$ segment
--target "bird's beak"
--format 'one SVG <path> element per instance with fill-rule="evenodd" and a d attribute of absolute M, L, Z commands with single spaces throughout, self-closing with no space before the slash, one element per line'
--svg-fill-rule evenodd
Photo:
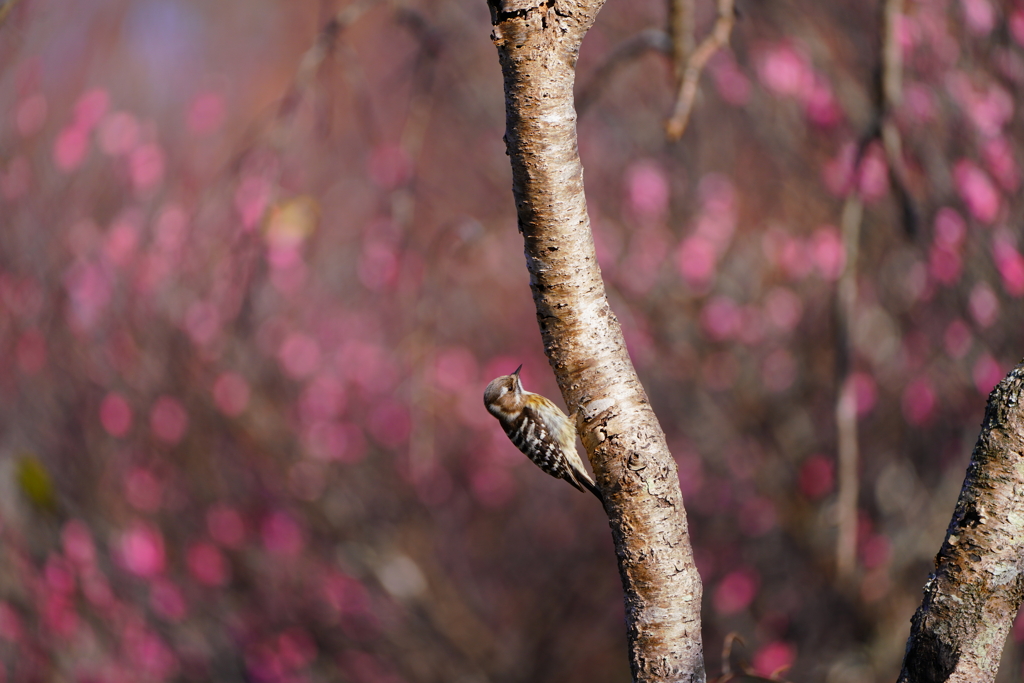
<path fill-rule="evenodd" d="M 517 394 L 523 390 L 521 380 L 519 374 L 523 366 L 522 363 L 514 372 L 512 375 L 515 379 L 515 389 Z"/>
<path fill-rule="evenodd" d="M 512 374 L 518 378 L 521 370 L 523 366 L 523 364 L 521 364 Z"/>

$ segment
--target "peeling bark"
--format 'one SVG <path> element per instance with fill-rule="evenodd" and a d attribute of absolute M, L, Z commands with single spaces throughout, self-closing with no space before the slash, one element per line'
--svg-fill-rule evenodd
<path fill-rule="evenodd" d="M 579 429 L 604 497 L 624 588 L 631 666 L 635 682 L 685 681 L 695 683 L 705 681 L 700 625 L 701 584 L 693 559 L 675 462 L 626 350 L 618 321 L 609 307 L 594 250 L 587 211 L 577 141 L 573 89 L 578 48 L 604 0 L 489 0 L 495 42 L 504 76 L 507 124 L 505 139 L 513 170 L 513 190 L 543 343 L 569 411 L 577 411 Z"/>
<path fill-rule="evenodd" d="M 1024 427 L 1024 364 L 1017 366 L 990 394 L 981 430 L 947 534 L 936 559 L 936 568 L 924 588 L 924 600 L 912 619 L 912 627 L 899 683 L 984 682 L 995 680 L 1005 640 L 1024 597 Z"/>

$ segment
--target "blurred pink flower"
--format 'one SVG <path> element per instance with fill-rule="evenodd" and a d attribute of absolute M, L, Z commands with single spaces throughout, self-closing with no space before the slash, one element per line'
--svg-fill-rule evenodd
<path fill-rule="evenodd" d="M 628 207 L 641 218 L 655 220 L 663 220 L 668 211 L 671 191 L 666 173 L 662 167 L 652 160 L 642 160 L 631 165 L 625 172 L 625 182 Z"/>
<path fill-rule="evenodd" d="M 130 406 L 120 394 L 111 391 L 105 396 L 100 405 L 100 421 L 105 430 L 114 437 L 122 437 L 128 432 L 132 421 L 132 412 Z"/>
<path fill-rule="evenodd" d="M 21 616 L 6 602 L 0 601 L 0 638 L 12 643 L 18 643 L 22 638 L 24 631 Z"/>
<path fill-rule="evenodd" d="M 190 132 L 197 135 L 205 135 L 214 131 L 221 127 L 226 117 L 226 106 L 224 98 L 221 94 L 214 92 L 202 92 L 195 97 L 189 106 L 187 117 L 187 126 Z"/>
<path fill-rule="evenodd" d="M 813 124 L 821 128 L 830 128 L 838 124 L 843 119 L 843 113 L 828 81 L 820 75 L 815 75 L 812 86 L 803 96 L 804 109 L 808 120 Z"/>
<path fill-rule="evenodd" d="M 807 458 L 801 466 L 798 478 L 798 487 L 802 494 L 812 500 L 816 500 L 832 492 L 834 487 L 834 464 L 832 460 L 820 454 L 816 454 Z"/>
<path fill-rule="evenodd" d="M 716 341 L 728 340 L 736 334 L 740 323 L 740 308 L 731 298 L 724 296 L 717 296 L 710 299 L 702 309 L 700 317 L 701 326 L 709 339 Z"/>
<path fill-rule="evenodd" d="M 754 495 L 746 498 L 741 505 L 737 517 L 738 526 L 744 534 L 753 537 L 760 537 L 774 529 L 777 524 L 777 514 L 775 505 L 770 498 Z"/>
<path fill-rule="evenodd" d="M 757 594 L 759 581 L 759 577 L 753 569 L 745 568 L 735 570 L 726 575 L 718 584 L 714 590 L 713 603 L 717 612 L 722 615 L 730 615 L 744 610 L 750 606 Z"/>
<path fill-rule="evenodd" d="M 985 328 L 989 327 L 996 321 L 1000 307 L 998 299 L 992 289 L 987 283 L 982 282 L 975 285 L 971 292 L 968 305 L 971 316 L 980 327 Z"/>
<path fill-rule="evenodd" d="M 960 278 L 962 266 L 960 256 L 954 251 L 942 244 L 937 243 L 932 245 L 929 254 L 929 263 L 928 268 L 930 276 L 937 282 L 947 285 L 951 285 L 957 282 Z"/>
<path fill-rule="evenodd" d="M 138 191 L 145 191 L 151 189 L 160 183 L 163 179 L 165 168 L 165 155 L 163 150 L 158 144 L 152 143 L 140 144 L 129 153 L 129 172 L 134 188 Z"/>
<path fill-rule="evenodd" d="M 959 249 L 965 239 L 967 226 L 962 216 L 956 210 L 949 207 L 943 207 L 937 212 L 934 223 L 935 242 L 951 249 Z"/>
<path fill-rule="evenodd" d="M 310 376 L 319 369 L 321 360 L 320 347 L 312 337 L 300 332 L 291 332 L 284 340 L 279 348 L 277 356 L 282 368 L 289 377 L 298 380 Z"/>
<path fill-rule="evenodd" d="M 155 436 L 160 440 L 170 445 L 176 445 L 184 436 L 187 430 L 189 421 L 187 412 L 182 404 L 178 399 L 165 395 L 157 398 L 150 411 L 150 426 Z"/>
<path fill-rule="evenodd" d="M 1020 7 L 1016 7 L 1009 12 L 1008 23 L 1011 34 L 1019 46 L 1024 46 L 1024 8 Z"/>
<path fill-rule="evenodd" d="M 300 421 L 304 424 L 308 424 L 336 417 L 342 413 L 346 405 L 346 397 L 343 387 L 337 379 L 328 375 L 320 375 L 312 380 L 303 391 L 298 400 L 298 412 Z"/>
<path fill-rule="evenodd" d="M 877 384 L 872 376 L 864 372 L 854 372 L 848 378 L 844 391 L 853 391 L 854 397 L 858 419 L 872 411 L 877 401 Z"/>
<path fill-rule="evenodd" d="M 376 291 L 390 287 L 395 283 L 399 272 L 398 265 L 399 261 L 397 253 L 393 247 L 382 242 L 370 241 L 365 245 L 357 267 L 358 276 L 363 285 L 372 291 Z"/>
<path fill-rule="evenodd" d="M 789 44 L 780 44 L 763 50 L 757 60 L 757 71 L 762 84 L 777 94 L 802 98 L 810 91 L 814 82 L 814 74 L 809 61 L 804 54 Z"/>
<path fill-rule="evenodd" d="M 121 564 L 129 571 L 141 577 L 152 577 L 163 572 L 166 560 L 165 556 L 164 541 L 159 529 L 148 523 L 141 521 L 134 521 L 126 531 L 121 534 L 117 550 Z"/>
<path fill-rule="evenodd" d="M 975 363 L 972 372 L 972 378 L 978 392 L 983 395 L 987 396 L 991 391 L 1003 378 L 1006 374 L 997 361 L 989 353 L 982 353 Z"/>
<path fill-rule="evenodd" d="M 199 541 L 190 545 L 186 554 L 186 563 L 190 573 L 196 580 L 205 585 L 216 587 L 226 585 L 230 579 L 230 568 L 226 559 L 223 554 L 214 544 L 204 541 Z"/>
<path fill-rule="evenodd" d="M 868 570 L 883 566 L 889 562 L 891 558 L 891 543 L 889 539 L 885 534 L 880 533 L 869 535 L 858 543 L 858 552 L 862 565 Z"/>
<path fill-rule="evenodd" d="M 785 391 L 791 386 L 797 375 L 797 364 L 792 354 L 787 349 L 775 349 L 764 359 L 761 369 L 761 380 L 767 390 L 774 393 Z"/>
<path fill-rule="evenodd" d="M 50 593 L 44 600 L 42 608 L 42 620 L 45 627 L 53 634 L 62 638 L 71 638 L 79 628 L 80 620 L 73 603 L 68 596 L 57 593 Z"/>
<path fill-rule="evenodd" d="M 971 32 L 978 36 L 988 35 L 995 26 L 996 18 L 996 14 L 994 9 L 988 0 L 961 0 L 961 5 L 966 23 Z"/>
<path fill-rule="evenodd" d="M 1013 245 L 1010 238 L 1002 238 L 997 235 L 992 246 L 994 261 L 1001 276 L 1004 288 L 1009 295 L 1018 297 L 1024 294 L 1024 257 Z"/>
<path fill-rule="evenodd" d="M 125 478 L 125 496 L 130 505 L 143 512 L 155 512 L 161 508 L 163 492 L 163 483 L 148 470 L 140 467 L 130 469 Z"/>
<path fill-rule="evenodd" d="M 303 549 L 305 544 L 304 533 L 298 522 L 288 513 L 281 511 L 275 511 L 265 518 L 261 526 L 261 535 L 265 548 L 272 554 L 293 557 L 299 554 Z"/>
<path fill-rule="evenodd" d="M 15 124 L 20 135 L 28 137 L 40 132 L 45 124 L 48 110 L 47 99 L 42 93 L 36 92 L 27 96 L 18 103 L 15 112 Z"/>
<path fill-rule="evenodd" d="M 312 423 L 304 432 L 303 441 L 305 447 L 313 457 L 322 460 L 330 460 L 348 463 L 353 463 L 362 460 L 366 454 L 366 441 L 362 431 L 359 427 L 351 423 L 330 421 L 325 420 Z"/>
<path fill-rule="evenodd" d="M 160 637 L 150 631 L 143 625 L 133 625 L 126 626 L 122 641 L 126 655 L 134 669 L 133 678 L 137 680 L 163 681 L 174 676 L 179 667 L 176 655 Z"/>
<path fill-rule="evenodd" d="M 854 185 L 855 165 L 857 153 L 857 145 L 851 141 L 841 146 L 835 157 L 825 162 L 822 169 L 822 175 L 827 189 L 833 194 L 840 197 L 844 197 L 850 193 Z"/>
<path fill-rule="evenodd" d="M 86 131 L 91 131 L 109 109 L 109 92 L 103 88 L 95 88 L 81 95 L 74 105 L 74 123 Z"/>
<path fill-rule="evenodd" d="M 26 375 L 31 376 L 35 375 L 45 368 L 47 361 L 47 349 L 46 340 L 42 333 L 36 328 L 30 328 L 21 334 L 18 339 L 14 354 L 20 371 Z"/>
<path fill-rule="evenodd" d="M 794 645 L 781 641 L 775 641 L 764 646 L 755 653 L 752 663 L 754 669 L 759 675 L 767 677 L 786 669 L 792 665 L 796 657 L 796 649 Z"/>
<path fill-rule="evenodd" d="M 224 505 L 216 505 L 207 510 L 207 528 L 211 537 L 221 545 L 231 549 L 241 548 L 245 541 L 246 535 L 246 528 L 244 520 L 236 509 Z"/>
<path fill-rule="evenodd" d="M 393 190 L 407 181 L 413 173 L 413 163 L 406 152 L 399 144 L 387 143 L 377 146 L 372 150 L 367 165 L 370 178 L 378 187 L 387 190 Z"/>
<path fill-rule="evenodd" d="M 676 254 L 676 265 L 684 282 L 697 289 L 702 289 L 708 285 L 715 273 L 717 265 L 717 256 L 714 244 L 706 238 L 698 235 L 693 235 L 683 240 Z"/>
<path fill-rule="evenodd" d="M 219 310 L 213 302 L 199 300 L 190 304 L 186 310 L 183 320 L 184 328 L 196 346 L 206 346 L 215 340 L 222 327 L 222 323 Z"/>
<path fill-rule="evenodd" d="M 728 103 L 737 106 L 743 106 L 749 101 L 751 89 L 751 83 L 749 79 L 739 68 L 730 51 L 720 50 L 712 58 L 707 65 L 709 69 L 719 96 Z"/>
<path fill-rule="evenodd" d="M 960 196 L 973 216 L 984 223 L 992 223 L 998 216 L 1001 206 L 1001 197 L 986 173 L 970 160 L 962 159 L 955 164 L 953 172 L 954 183 Z"/>
<path fill-rule="evenodd" d="M 70 311 L 76 323 L 87 329 L 94 325 L 114 294 L 111 274 L 101 264 L 93 262 L 77 262 L 68 269 L 64 278 L 64 284 L 69 296 L 71 307 Z"/>
<path fill-rule="evenodd" d="M 803 314 L 803 304 L 800 298 L 790 289 L 783 287 L 775 287 L 766 294 L 764 303 L 765 311 L 769 322 L 778 330 L 784 332 L 791 332 L 799 323 Z"/>
<path fill-rule="evenodd" d="M 269 180 L 259 175 L 247 175 L 240 181 L 234 196 L 234 204 L 241 217 L 242 223 L 245 228 L 253 228 L 263 216 L 269 204 L 273 187 Z"/>
<path fill-rule="evenodd" d="M 218 376 L 213 385 L 212 390 L 214 401 L 219 410 L 229 417 L 237 417 L 244 412 L 248 404 L 250 396 L 250 388 L 248 382 L 240 374 L 232 372 L 225 372 Z"/>
<path fill-rule="evenodd" d="M 171 581 L 163 577 L 155 577 L 150 584 L 150 603 L 153 610 L 157 615 L 170 622 L 178 622 L 185 618 L 188 610 L 184 596 L 179 587 Z"/>
<path fill-rule="evenodd" d="M 919 377 L 908 384 L 903 393 L 901 402 L 903 414 L 908 423 L 914 426 L 922 426 L 932 418 L 937 404 L 937 396 L 932 384 L 927 377 Z"/>
<path fill-rule="evenodd" d="M 53 144 L 53 161 L 59 170 L 69 172 L 76 170 L 82 165 L 89 150 L 89 133 L 77 126 L 70 126 L 58 132 Z"/>
<path fill-rule="evenodd" d="M 905 86 L 903 97 L 903 108 L 907 113 L 910 119 L 918 123 L 925 123 L 934 120 L 936 111 L 936 106 L 932 90 L 929 86 L 919 83 L 910 83 Z"/>
<path fill-rule="evenodd" d="M 168 255 L 176 255 L 184 245 L 188 230 L 188 216 L 183 208 L 179 204 L 169 202 L 162 207 L 157 216 L 155 228 L 156 245 L 158 252 Z"/>
<path fill-rule="evenodd" d="M 97 140 L 100 150 L 111 156 L 121 156 L 129 153 L 138 146 L 140 135 L 140 125 L 137 118 L 129 112 L 120 111 L 109 114 L 105 117 L 99 127 Z"/>
<path fill-rule="evenodd" d="M 982 159 L 987 169 L 1003 190 L 1009 193 L 1014 193 L 1020 188 L 1020 169 L 1012 146 L 1007 138 L 1001 135 L 992 138 L 985 142 L 981 151 Z"/>
<path fill-rule="evenodd" d="M 136 212 L 127 212 L 121 216 L 111 225 L 104 239 L 103 253 L 110 262 L 121 267 L 127 265 L 135 254 L 139 240 L 139 229 L 138 225 L 142 217 Z"/>
<path fill-rule="evenodd" d="M 516 481 L 506 468 L 490 466 L 475 469 L 470 476 L 470 486 L 475 500 L 483 507 L 495 509 L 503 507 L 509 503 L 515 496 L 517 491 Z"/>
<path fill-rule="evenodd" d="M 970 350 L 973 340 L 973 336 L 967 324 L 961 319 L 957 318 L 948 325 L 943 337 L 945 349 L 949 356 L 955 359 L 962 359 Z"/>
<path fill-rule="evenodd" d="M 839 279 L 845 265 L 846 256 L 841 234 L 835 226 L 825 225 L 816 229 L 811 238 L 811 253 L 818 271 L 822 278 L 829 281 L 835 281 Z"/>
<path fill-rule="evenodd" d="M 81 582 L 83 595 L 94 606 L 101 609 L 108 608 L 115 604 L 115 598 L 106 577 L 97 570 L 93 569 L 83 573 Z"/>
<path fill-rule="evenodd" d="M 48 587 L 53 591 L 60 594 L 69 595 L 75 592 L 76 586 L 75 568 L 64 558 L 57 554 L 51 554 L 43 567 L 43 576 Z"/>
<path fill-rule="evenodd" d="M 95 547 L 91 533 L 87 525 L 79 519 L 72 519 L 65 523 L 61 533 L 62 543 L 64 554 L 73 562 L 82 567 L 88 567 L 94 564 L 96 556 Z"/>
<path fill-rule="evenodd" d="M 859 192 L 864 201 L 873 202 L 885 196 L 889 189 L 889 171 L 884 152 L 879 144 L 871 144 L 862 157 L 857 172 L 858 180 L 857 184 Z"/>

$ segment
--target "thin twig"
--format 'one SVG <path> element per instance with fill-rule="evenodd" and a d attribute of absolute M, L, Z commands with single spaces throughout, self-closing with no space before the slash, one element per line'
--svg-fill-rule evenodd
<path fill-rule="evenodd" d="M 688 59 L 672 114 L 666 123 L 666 133 L 670 140 L 678 140 L 685 131 L 694 104 L 699 78 L 708 61 L 719 49 L 728 44 L 731 31 L 735 22 L 734 0 L 718 0 L 718 16 L 711 33 L 701 43 Z"/>
<path fill-rule="evenodd" d="M 668 0 L 668 30 L 672 45 L 672 57 L 674 72 L 674 77 L 678 83 L 684 76 L 687 63 L 695 49 L 695 0 Z"/>

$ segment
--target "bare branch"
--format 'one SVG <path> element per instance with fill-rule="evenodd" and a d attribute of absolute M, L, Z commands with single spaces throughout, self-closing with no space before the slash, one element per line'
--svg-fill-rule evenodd
<path fill-rule="evenodd" d="M 918 681 L 980 683 L 995 681 L 1003 646 L 1024 597 L 1024 575 L 1021 571 L 1021 559 L 1024 555 L 1024 501 L 1024 470 L 1021 466 L 1021 455 L 1024 451 L 1024 363 L 1013 369 L 990 394 L 979 438 L 972 454 L 966 477 L 945 538 L 936 559 L 936 568 L 925 585 L 923 602 L 912 619 L 912 626 L 899 683 L 912 683 Z"/>
<path fill-rule="evenodd" d="M 695 99 L 698 81 L 703 70 L 710 58 L 722 47 L 728 44 L 730 34 L 735 21 L 734 0 L 717 0 L 718 16 L 712 31 L 692 54 L 688 60 L 681 80 L 673 112 L 666 124 L 666 133 L 670 140 L 678 140 L 685 131 Z"/>
<path fill-rule="evenodd" d="M 680 81 L 684 75 L 687 63 L 695 48 L 695 0 L 668 0 L 668 29 L 672 47 L 672 60 L 676 82 Z"/>
<path fill-rule="evenodd" d="M 626 350 L 619 323 L 610 308 L 596 258 L 583 187 L 582 165 L 578 153 L 573 88 L 577 51 L 603 0 L 568 0 L 556 4 L 535 0 L 489 0 L 495 42 L 504 77 L 507 122 L 505 139 L 513 170 L 513 190 L 540 328 L 546 351 L 570 413 L 578 411 L 580 432 L 604 498 L 624 589 L 631 668 L 635 682 L 704 683 L 705 675 L 700 627 L 701 584 L 694 562 L 675 461 Z"/>

